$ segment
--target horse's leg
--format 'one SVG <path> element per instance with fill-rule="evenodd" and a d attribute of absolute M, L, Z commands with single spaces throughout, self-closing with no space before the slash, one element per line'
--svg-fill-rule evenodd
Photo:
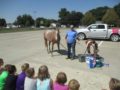
<path fill-rule="evenodd" d="M 58 50 L 60 53 L 60 42 L 58 40 L 57 44 Z"/>
<path fill-rule="evenodd" d="M 53 57 L 53 55 L 54 43 L 52 43 L 52 49 L 51 54 Z"/>
<path fill-rule="evenodd" d="M 49 53 L 49 50 L 48 50 L 48 44 L 47 44 L 46 48 L 47 47 L 47 51 Z M 47 42 L 48 43 L 48 42 Z"/>
<path fill-rule="evenodd" d="M 51 42 L 49 40 L 49 54 L 51 51 L 50 46 Z"/>
<path fill-rule="evenodd" d="M 48 51 L 48 42 L 46 38 L 45 39 L 45 35 L 44 37 L 45 45 L 47 49 L 47 53 Z"/>

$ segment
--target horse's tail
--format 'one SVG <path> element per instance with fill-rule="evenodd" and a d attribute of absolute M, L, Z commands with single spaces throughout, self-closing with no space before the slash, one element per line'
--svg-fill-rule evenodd
<path fill-rule="evenodd" d="M 46 48 L 48 45 L 47 40 L 45 36 L 45 31 L 44 33 L 44 40 Z"/>

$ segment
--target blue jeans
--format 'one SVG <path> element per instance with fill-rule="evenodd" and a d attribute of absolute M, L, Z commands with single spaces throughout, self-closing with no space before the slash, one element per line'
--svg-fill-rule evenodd
<path fill-rule="evenodd" d="M 73 58 L 74 60 L 75 56 L 75 50 L 76 42 L 74 43 L 67 43 L 68 53 L 68 58 Z M 72 53 L 71 51 L 72 49 Z"/>

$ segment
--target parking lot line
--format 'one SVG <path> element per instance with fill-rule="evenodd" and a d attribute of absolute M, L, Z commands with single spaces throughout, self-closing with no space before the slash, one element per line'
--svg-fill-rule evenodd
<path fill-rule="evenodd" d="M 103 42 L 102 40 L 98 45 L 99 46 L 101 46 Z"/>

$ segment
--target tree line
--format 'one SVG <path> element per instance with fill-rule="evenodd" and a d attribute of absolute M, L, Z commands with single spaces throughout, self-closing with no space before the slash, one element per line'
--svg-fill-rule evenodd
<path fill-rule="evenodd" d="M 59 18 L 58 20 L 52 19 L 48 19 L 41 17 L 39 17 L 34 20 L 31 15 L 26 14 L 17 16 L 17 17 L 13 24 L 15 25 L 19 25 L 21 27 L 28 27 L 33 26 L 37 27 L 44 26 L 49 27 L 51 23 L 56 23 L 60 25 L 65 25 L 67 26 L 72 25 L 76 26 L 83 25 L 88 25 L 96 22 L 97 21 L 101 21 L 101 22 L 116 26 L 119 26 L 120 28 L 120 3 L 116 5 L 112 8 L 106 6 L 102 7 L 100 7 L 87 11 L 84 15 L 82 12 L 74 11 L 69 11 L 65 8 L 61 8 L 61 10 L 57 13 L 59 14 Z M 0 18 L 0 27 L 4 27 L 8 24 L 6 24 L 6 20 L 4 18 Z"/>

